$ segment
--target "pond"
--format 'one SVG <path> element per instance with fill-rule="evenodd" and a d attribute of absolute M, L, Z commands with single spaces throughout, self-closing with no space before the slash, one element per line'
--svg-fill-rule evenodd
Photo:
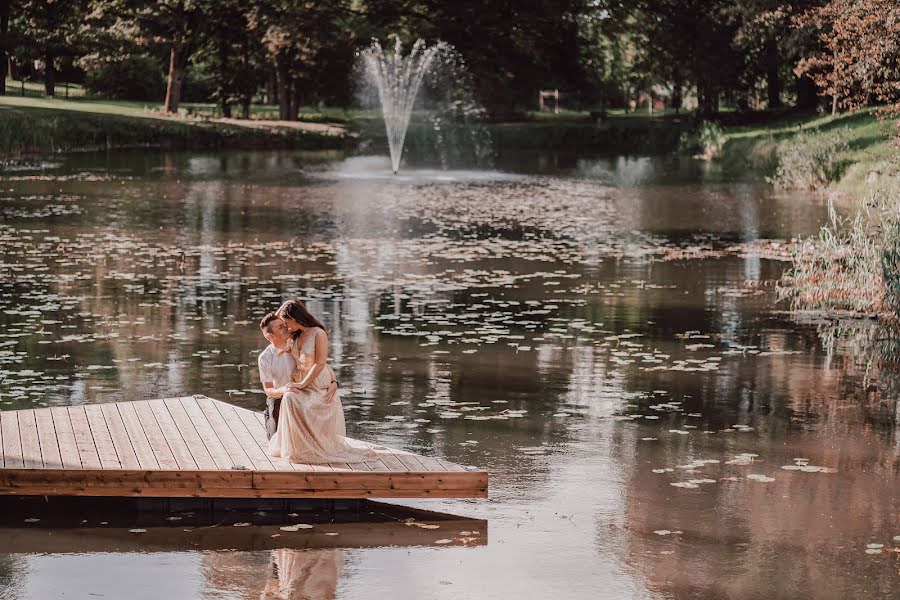
<path fill-rule="evenodd" d="M 383 159 L 283 152 L 218 153 L 118 152 L 59 156 L 37 167 L 0 174 L 0 409 L 204 394 L 255 410 L 264 407 L 255 364 L 263 345 L 258 319 L 287 298 L 303 298 L 328 328 L 351 436 L 490 470 L 491 492 L 488 501 L 423 500 L 397 503 L 487 521 L 485 544 L 397 545 L 392 535 L 369 535 L 368 547 L 291 550 L 229 550 L 89 551 L 73 539 L 70 549 L 0 555 L 1 597 L 247 598 L 292 596 L 272 582 L 272 560 L 291 567 L 295 597 L 386 598 L 631 598 L 888 597 L 897 587 L 900 495 L 896 400 L 877 393 L 851 359 L 826 352 L 814 326 L 800 322 L 776 302 L 774 283 L 788 263 L 791 238 L 815 233 L 828 215 L 821 198 L 775 192 L 763 184 L 723 179 L 695 160 L 669 157 L 594 157 L 536 154 L 504 157 L 493 171 L 407 171 L 391 178 Z"/>

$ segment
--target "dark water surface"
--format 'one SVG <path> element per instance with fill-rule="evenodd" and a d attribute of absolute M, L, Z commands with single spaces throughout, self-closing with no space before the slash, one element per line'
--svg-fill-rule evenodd
<path fill-rule="evenodd" d="M 761 185 L 716 180 L 697 162 L 676 159 L 532 157 L 499 163 L 505 172 L 413 171 L 391 179 L 381 161 L 283 153 L 190 154 L 141 152 L 65 156 L 42 170 L 5 172 L 0 186 L 0 409 L 204 394 L 250 408 L 263 407 L 255 363 L 263 345 L 257 319 L 287 298 L 302 297 L 331 329 L 332 361 L 338 371 L 351 436 L 486 468 L 492 475 L 488 501 L 419 501 L 406 504 L 488 521 L 489 541 L 484 545 L 449 527 L 444 540 L 402 541 L 387 530 L 368 529 L 366 546 L 288 542 L 279 550 L 170 548 L 115 552 L 80 546 L 74 534 L 69 548 L 0 555 L 0 598 L 24 598 L 888 598 L 900 584 L 900 495 L 896 400 L 874 391 L 849 357 L 825 353 L 815 327 L 792 320 L 776 302 L 772 284 L 786 266 L 787 240 L 815 232 L 827 215 L 821 199 L 776 194 Z M 319 535 L 315 529 L 282 535 Z"/>

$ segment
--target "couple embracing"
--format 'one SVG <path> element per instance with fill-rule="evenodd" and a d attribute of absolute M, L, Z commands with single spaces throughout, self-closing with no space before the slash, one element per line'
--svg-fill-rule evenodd
<path fill-rule="evenodd" d="M 353 463 L 376 459 L 375 453 L 367 447 L 355 444 L 346 438 L 346 428 L 337 380 L 327 361 L 328 351 L 328 336 L 323 326 L 300 301 L 291 300 L 284 303 L 278 310 L 263 317 L 260 323 L 261 331 L 270 344 L 258 357 L 260 379 L 267 396 L 266 427 L 269 438 L 268 452 L 271 456 L 297 463 Z"/>

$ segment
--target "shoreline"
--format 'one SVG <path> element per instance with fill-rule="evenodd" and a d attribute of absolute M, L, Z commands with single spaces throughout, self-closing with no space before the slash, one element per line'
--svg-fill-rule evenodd
<path fill-rule="evenodd" d="M 133 148 L 196 149 L 226 150 L 241 149 L 346 150 L 356 144 L 356 134 L 340 124 L 249 120 L 171 117 L 102 103 L 88 104 L 82 101 L 55 101 L 0 97 L 0 159 L 7 160 L 53 155 L 62 152 Z"/>

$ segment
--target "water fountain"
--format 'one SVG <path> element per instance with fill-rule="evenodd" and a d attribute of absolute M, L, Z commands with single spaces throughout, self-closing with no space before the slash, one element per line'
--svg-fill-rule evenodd
<path fill-rule="evenodd" d="M 414 43 L 408 55 L 404 56 L 402 52 L 402 44 L 399 38 L 395 38 L 393 50 L 386 49 L 376 40 L 361 54 L 365 75 L 377 90 L 386 130 L 393 172 L 398 172 L 406 135 L 416 98 L 424 78 L 435 63 L 437 57 L 450 49 L 448 44 L 441 42 L 429 47 L 421 39 Z"/>

